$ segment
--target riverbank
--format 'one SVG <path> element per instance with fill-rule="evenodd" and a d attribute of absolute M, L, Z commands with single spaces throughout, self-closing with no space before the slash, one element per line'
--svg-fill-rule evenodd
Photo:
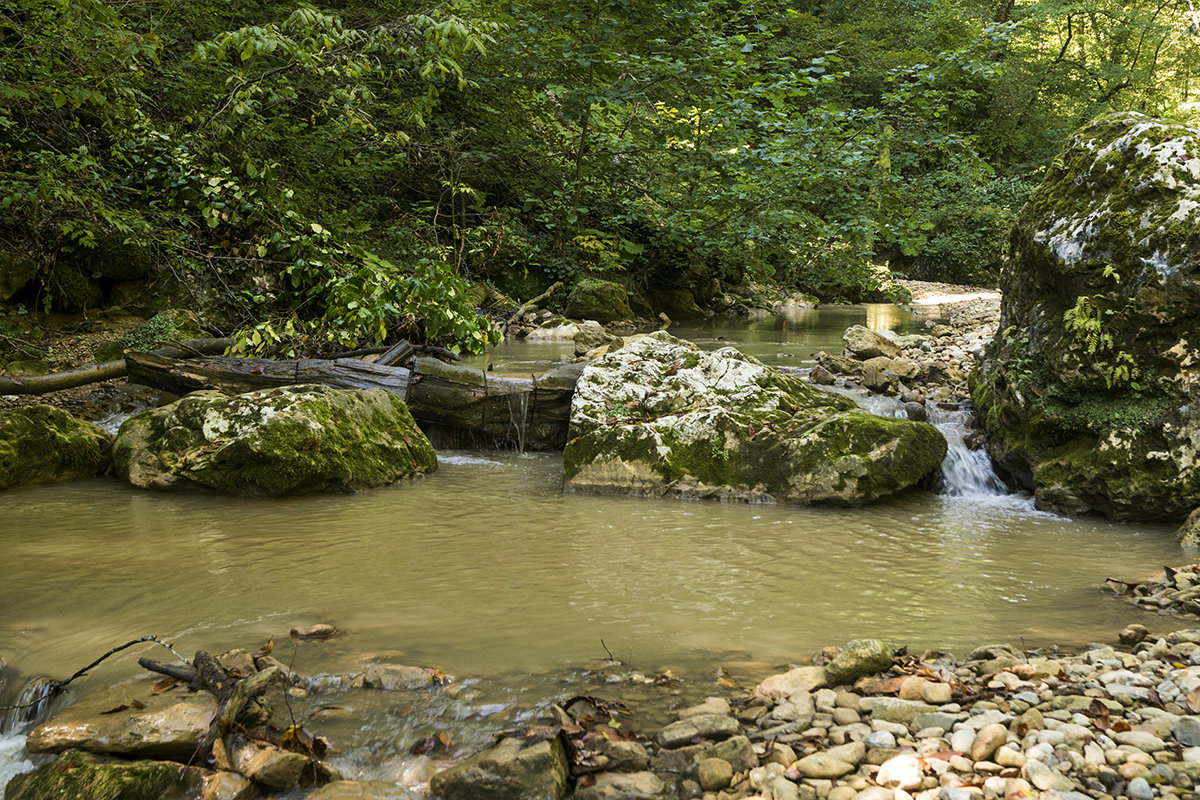
<path fill-rule="evenodd" d="M 855 640 L 840 648 L 826 648 L 784 671 L 745 681 L 758 670 L 749 665 L 714 668 L 705 681 L 689 683 L 669 671 L 643 674 L 612 658 L 593 673 L 595 687 L 588 696 L 551 696 L 505 715 L 518 723 L 492 728 L 498 739 L 458 744 L 451 720 L 423 720 L 433 735 L 418 742 L 391 780 L 355 767 L 363 758 L 349 751 L 334 756 L 337 738 L 318 747 L 322 768 L 305 789 L 280 785 L 277 772 L 258 772 L 262 762 L 216 765 L 155 762 L 188 777 L 184 797 L 208 800 L 249 796 L 255 791 L 308 799 L 568 797 L 580 800 L 695 798 L 714 800 L 986 800 L 990 798 L 1190 800 L 1200 776 L 1200 630 L 1185 630 L 1154 637 L 1135 624 L 1119 633 L 1123 644 L 1098 644 L 1073 654 L 1055 647 L 1028 650 L 1013 644 L 984 644 L 959 657 L 934 651 L 918 654 L 874 640 Z M 121 759 L 155 751 L 155 736 L 172 736 L 170 748 L 191 753 L 190 732 L 156 730 L 134 722 L 157 714 L 178 720 L 181 713 L 163 709 L 202 707 L 213 699 L 177 686 L 134 697 L 150 683 L 103 689 L 28 735 L 34 749 L 101 751 L 108 760 L 68 754 L 11 784 L 5 800 L 33 800 L 63 780 L 61 773 L 100 769 L 133 775 Z M 312 759 L 329 715 L 311 712 L 336 699 L 353 716 L 353 692 L 366 692 L 376 703 L 418 714 L 452 712 L 455 698 L 470 700 L 472 680 L 445 676 L 438 670 L 392 664 L 341 678 L 292 676 L 287 708 L 307 721 L 301 743 L 259 741 L 256 748 L 274 748 L 297 767 Z M 291 672 L 271 657 L 234 651 L 217 658 L 251 676 L 260 668 Z M 21 753 L 8 753 L 0 775 L 29 770 Z M 200 713 L 194 735 L 204 733 L 209 717 Z M 142 761 L 136 775 L 158 775 Z M 131 791 L 127 798 L 159 796 Z M 282 689 L 271 704 L 281 709 Z"/>

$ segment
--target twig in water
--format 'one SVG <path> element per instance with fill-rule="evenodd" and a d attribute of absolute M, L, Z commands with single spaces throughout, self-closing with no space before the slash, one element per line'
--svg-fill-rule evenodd
<path fill-rule="evenodd" d="M 52 680 L 47 685 L 47 694 L 35 701 L 23 704 L 10 706 L 0 706 L 0 710 L 23 710 L 40 704 L 49 696 L 57 695 L 69 684 L 79 678 L 111 656 L 140 643 L 151 642 L 158 644 L 166 648 L 182 662 L 186 664 L 186 660 L 175 651 L 171 645 L 163 641 L 153 634 L 138 639 L 132 640 L 112 649 L 75 673 L 65 680 Z"/>
<path fill-rule="evenodd" d="M 632 667 L 631 663 L 619 659 L 614 656 L 605 643 L 601 638 L 600 642 L 607 655 L 607 660 L 610 662 L 619 664 L 628 667 Z"/>

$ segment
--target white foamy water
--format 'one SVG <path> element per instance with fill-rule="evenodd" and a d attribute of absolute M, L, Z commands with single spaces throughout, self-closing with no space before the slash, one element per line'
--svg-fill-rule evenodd
<path fill-rule="evenodd" d="M 22 734 L 0 734 L 0 796 L 3 796 L 5 788 L 11 779 L 16 776 L 34 770 L 34 765 L 28 758 L 25 749 L 26 736 Z"/>

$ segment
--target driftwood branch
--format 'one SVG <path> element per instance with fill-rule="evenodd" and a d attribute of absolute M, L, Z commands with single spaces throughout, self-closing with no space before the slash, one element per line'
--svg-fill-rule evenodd
<path fill-rule="evenodd" d="M 217 698 L 217 710 L 199 750 L 202 754 L 208 752 L 217 738 L 227 733 L 237 724 L 249 705 L 284 674 L 279 666 L 273 665 L 244 678 L 239 678 L 226 671 L 212 655 L 204 651 L 196 651 L 192 666 L 169 664 L 141 657 L 137 663 L 147 670 L 186 682 L 194 689 L 205 689 Z"/>
<path fill-rule="evenodd" d="M 282 673 L 278 666 L 271 666 L 266 669 L 239 680 L 235 683 L 229 696 L 220 708 L 202 744 L 202 750 L 208 750 L 217 737 L 231 730 L 250 703 L 281 677 Z"/>
<path fill-rule="evenodd" d="M 18 378 L 0 375 L 0 394 L 21 395 L 39 395 L 121 377 L 126 374 L 127 368 L 125 358 L 49 375 Z M 181 342 L 187 349 L 176 347 L 165 347 L 153 352 L 164 356 L 177 357 L 192 355 L 196 352 L 205 353 L 223 352 L 231 343 L 231 339 L 196 339 Z"/>
<path fill-rule="evenodd" d="M 521 305 L 510 318 L 510 322 L 518 320 L 525 314 L 531 310 L 537 308 L 540 303 L 544 301 L 551 295 L 563 287 L 562 281 L 557 281 L 550 286 L 546 291 L 534 298 Z"/>
<path fill-rule="evenodd" d="M 173 664 L 156 661 L 146 657 L 138 658 L 138 665 L 149 671 L 164 675 L 191 684 L 197 680 L 197 673 L 194 667 L 182 664 Z"/>

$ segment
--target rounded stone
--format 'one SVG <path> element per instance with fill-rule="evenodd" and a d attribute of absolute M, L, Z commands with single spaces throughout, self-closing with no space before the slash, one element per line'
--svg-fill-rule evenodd
<path fill-rule="evenodd" d="M 728 787 L 732 779 L 733 773 L 732 765 L 728 761 L 718 758 L 705 758 L 699 762 L 697 767 L 699 784 L 706 791 L 719 791 Z"/>
<path fill-rule="evenodd" d="M 855 767 L 851 764 L 819 751 L 799 760 L 795 766 L 802 775 L 807 778 L 823 779 L 839 778 L 854 771 Z"/>
<path fill-rule="evenodd" d="M 1153 788 L 1145 778 L 1139 776 L 1131 779 L 1127 787 L 1127 791 L 1132 800 L 1153 800 L 1155 796 L 1155 792 Z"/>
<path fill-rule="evenodd" d="M 970 755 L 973 761 L 982 761 L 990 758 L 995 752 L 1007 739 L 1008 731 L 1004 726 L 998 723 L 993 723 L 982 727 L 975 736 L 970 748 Z"/>

